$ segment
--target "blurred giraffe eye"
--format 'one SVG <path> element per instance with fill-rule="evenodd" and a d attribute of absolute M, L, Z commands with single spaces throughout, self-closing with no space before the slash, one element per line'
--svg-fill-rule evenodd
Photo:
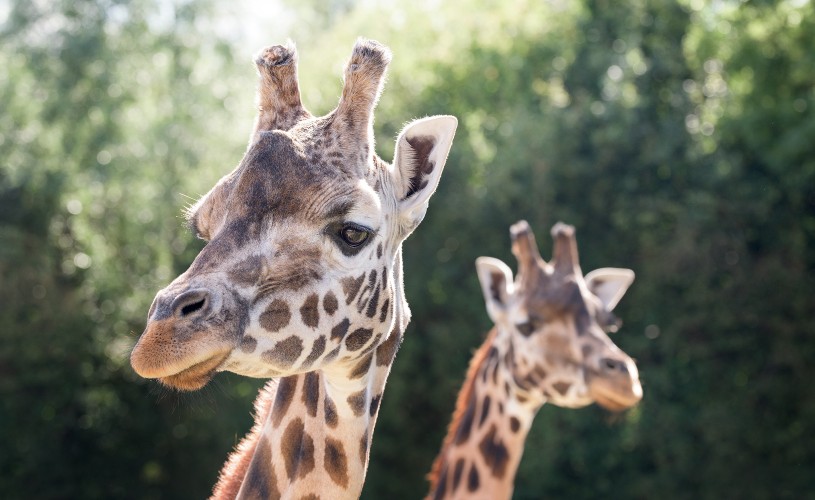
<path fill-rule="evenodd" d="M 368 239 L 370 232 L 359 226 L 348 224 L 343 226 L 339 235 L 343 242 L 353 248 L 358 247 L 364 243 Z"/>
<path fill-rule="evenodd" d="M 528 322 L 520 323 L 516 324 L 516 327 L 521 334 L 525 336 L 528 336 L 532 334 L 534 330 L 534 327 L 531 322 L 527 321 Z"/>

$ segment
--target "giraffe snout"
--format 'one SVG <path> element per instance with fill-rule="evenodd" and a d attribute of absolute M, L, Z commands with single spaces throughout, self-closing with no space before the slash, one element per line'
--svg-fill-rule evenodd
<path fill-rule="evenodd" d="M 197 389 L 206 383 L 236 345 L 236 315 L 229 311 L 234 305 L 210 287 L 192 286 L 185 284 L 173 284 L 158 293 L 151 308 L 145 329 L 131 352 L 131 365 L 138 374 L 146 378 L 158 378 L 165 384 L 184 390 Z"/>

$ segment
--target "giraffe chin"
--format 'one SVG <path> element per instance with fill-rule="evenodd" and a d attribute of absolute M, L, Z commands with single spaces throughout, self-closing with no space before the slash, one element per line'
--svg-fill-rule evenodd
<path fill-rule="evenodd" d="M 211 380 L 218 369 L 228 357 L 231 352 L 227 352 L 218 354 L 208 359 L 193 365 L 173 375 L 163 377 L 159 377 L 159 381 L 163 384 L 181 391 L 193 391 L 201 389 Z"/>
<path fill-rule="evenodd" d="M 636 405 L 640 400 L 640 398 L 634 397 L 621 397 L 618 395 L 611 395 L 607 393 L 595 391 L 595 393 L 591 395 L 596 403 L 607 410 L 615 412 L 620 412 L 628 409 Z"/>

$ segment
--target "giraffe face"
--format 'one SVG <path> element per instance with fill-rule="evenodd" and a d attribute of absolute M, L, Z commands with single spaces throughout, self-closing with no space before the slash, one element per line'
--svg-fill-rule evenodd
<path fill-rule="evenodd" d="M 334 367 L 344 368 L 361 377 L 360 360 L 406 322 L 409 314 L 401 292 L 401 243 L 420 222 L 439 179 L 457 125 L 454 117 L 432 117 L 413 122 L 399 135 L 393 166 L 374 155 L 369 116 L 379 92 L 379 83 L 365 80 L 383 77 L 382 61 L 390 58 L 384 47 L 370 42 L 358 42 L 346 73 L 346 86 L 339 107 L 327 116 L 314 118 L 301 109 L 264 117 L 263 108 L 256 124 L 270 130 L 255 130 L 249 148 L 237 168 L 223 179 L 189 211 L 190 225 L 207 243 L 188 270 L 157 294 L 149 313 L 147 325 L 130 358 L 136 372 L 178 389 L 195 390 L 206 384 L 216 371 L 229 371 L 253 377 L 275 377 Z M 292 70 L 264 60 L 261 68 L 261 105 L 264 89 L 263 71 Z M 266 54 L 291 62 L 297 58 L 268 49 Z M 267 79 L 279 83 L 286 75 Z M 374 92 L 366 99 L 356 93 Z"/>
<path fill-rule="evenodd" d="M 635 363 L 611 341 L 607 332 L 616 330 L 618 322 L 611 312 L 633 279 L 633 272 L 622 269 L 599 269 L 584 277 L 577 264 L 575 243 L 570 228 L 559 227 L 569 234 L 556 234 L 556 257 L 549 265 L 539 258 L 531 231 L 524 222 L 513 226 L 513 249 L 520 263 L 518 276 L 513 283 L 511 270 L 500 260 L 488 258 L 478 258 L 477 268 L 490 315 L 501 330 L 509 335 L 510 345 L 505 364 L 511 371 L 511 377 L 519 389 L 540 401 L 549 401 L 559 406 L 577 408 L 595 402 L 611 410 L 620 410 L 635 405 L 643 396 Z M 564 261 L 573 250 L 571 263 L 557 262 L 558 257 Z"/>

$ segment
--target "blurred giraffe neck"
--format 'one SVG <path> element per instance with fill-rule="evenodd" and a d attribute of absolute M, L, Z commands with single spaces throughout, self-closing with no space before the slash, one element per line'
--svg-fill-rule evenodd
<path fill-rule="evenodd" d="M 524 443 L 534 417 L 542 402 L 532 400 L 510 379 L 511 375 L 504 367 L 503 359 L 511 354 L 512 346 L 509 337 L 500 335 L 494 327 L 471 361 L 464 385 L 459 393 L 455 411 L 441 450 L 434 463 L 429 477 L 431 486 L 427 499 L 477 498 L 492 499 L 511 499 L 515 475 L 522 456 Z"/>

